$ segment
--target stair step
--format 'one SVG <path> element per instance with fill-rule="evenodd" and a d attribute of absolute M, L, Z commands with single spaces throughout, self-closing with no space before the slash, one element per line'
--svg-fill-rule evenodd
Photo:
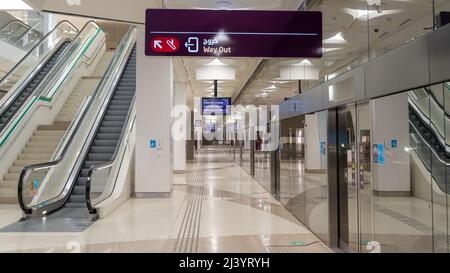
<path fill-rule="evenodd" d="M 18 159 L 23 160 L 42 160 L 46 161 L 50 159 L 51 158 L 53 154 L 52 152 L 50 153 L 46 152 L 48 153 L 23 153 L 18 156 Z"/>

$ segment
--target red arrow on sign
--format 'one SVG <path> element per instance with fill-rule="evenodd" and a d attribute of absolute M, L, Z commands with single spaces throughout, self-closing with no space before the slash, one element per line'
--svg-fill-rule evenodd
<path fill-rule="evenodd" d="M 156 37 L 151 39 L 150 44 L 152 51 L 157 52 L 174 52 L 178 51 L 180 47 L 180 43 L 178 39 L 175 37 Z"/>

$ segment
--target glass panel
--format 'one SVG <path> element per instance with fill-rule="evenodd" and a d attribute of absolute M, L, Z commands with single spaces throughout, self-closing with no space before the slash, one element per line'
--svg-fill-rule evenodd
<path fill-rule="evenodd" d="M 450 2 L 447 0 L 434 0 L 435 5 L 436 27 L 438 27 L 438 28 L 447 24 L 450 23 L 450 18 L 449 14 L 450 10 Z"/>
<path fill-rule="evenodd" d="M 388 0 L 368 0 L 368 10 L 364 13 L 360 13 L 361 18 L 368 21 L 369 44 L 370 52 L 370 58 L 374 58 L 400 46 L 416 38 L 433 29 L 433 0 L 406 1 Z"/>
<path fill-rule="evenodd" d="M 303 177 L 300 175 L 303 186 L 303 190 L 305 197 L 305 217 L 307 226 L 320 238 L 327 243 L 328 239 L 328 188 L 327 165 L 327 125 L 328 111 L 323 111 L 310 115 L 306 115 L 304 128 L 305 142 L 306 147 L 304 160 L 298 160 L 295 165 L 304 166 L 300 171 Z"/>
<path fill-rule="evenodd" d="M 354 106 L 350 106 L 338 111 L 338 151 L 339 157 L 338 162 L 340 175 L 339 180 L 339 205 L 340 220 L 339 243 L 340 247 L 349 252 L 359 252 L 358 225 L 358 196 L 356 170 L 356 110 Z"/>
<path fill-rule="evenodd" d="M 270 184 L 270 148 L 268 145 L 267 140 L 263 142 L 264 137 L 261 137 L 261 132 L 258 132 L 256 141 L 255 142 L 255 180 L 257 181 L 269 192 L 271 191 Z"/>
<path fill-rule="evenodd" d="M 449 197 L 450 189 L 450 157 L 448 153 L 446 153 L 446 180 L 445 178 L 446 184 L 446 207 L 447 227 L 446 231 L 447 235 L 447 252 L 450 252 L 450 217 L 449 213 L 450 209 L 450 195 Z M 447 152 L 450 146 L 450 83 L 444 83 L 444 87 L 443 91 L 444 93 L 445 115 L 445 136 L 446 150 Z"/>
<path fill-rule="evenodd" d="M 242 156 L 242 168 L 249 174 L 251 173 L 250 166 L 250 154 L 251 148 L 250 146 L 252 142 L 250 140 L 252 128 L 247 128 L 243 131 L 244 133 L 243 147 Z"/>
<path fill-rule="evenodd" d="M 433 248 L 432 233 L 432 209 L 431 204 L 432 196 L 431 191 L 432 175 L 431 171 L 433 150 L 429 145 L 435 141 L 435 131 L 430 129 L 430 93 L 428 89 L 424 88 L 376 99 L 371 101 L 372 122 L 372 177 L 374 197 L 374 239 L 379 243 L 382 252 L 432 252 Z"/>
<path fill-rule="evenodd" d="M 343 1 L 335 0 L 327 1 L 321 1 L 324 21 L 324 58 L 323 62 L 324 72 L 323 80 L 327 80 L 337 76 L 367 61 L 368 59 L 368 42 L 367 19 L 364 15 L 367 13 L 367 4 L 363 1 Z"/>
<path fill-rule="evenodd" d="M 434 252 L 447 252 L 447 238 L 446 191 L 446 157 L 445 128 L 444 107 L 443 84 L 439 84 L 430 87 L 429 93 L 430 101 L 430 125 L 432 133 L 431 138 L 431 149 L 433 149 L 431 154 L 432 176 L 433 223 L 433 230 Z"/>
<path fill-rule="evenodd" d="M 290 119 L 280 121 L 280 144 L 279 148 L 280 158 L 280 169 L 279 182 L 280 180 L 279 188 L 280 192 L 279 193 L 280 200 L 283 205 L 287 205 L 291 197 L 291 182 L 292 158 L 291 154 L 292 150 L 292 133 L 293 129 L 291 125 Z"/>
<path fill-rule="evenodd" d="M 0 40 L 13 44 L 21 38 L 31 27 L 24 23 L 18 20 L 13 20 L 15 21 L 10 21 L 7 25 L 3 26 L 0 30 Z"/>
<path fill-rule="evenodd" d="M 360 247 L 360 252 L 368 252 L 372 251 L 371 243 L 374 239 L 373 222 L 373 201 L 372 190 L 373 192 L 371 165 L 371 133 L 370 110 L 369 103 L 363 104 L 357 106 L 357 121 L 358 159 L 358 164 L 357 166 L 358 170 L 357 177 L 358 175 L 359 203 L 359 211 Z"/>
<path fill-rule="evenodd" d="M 285 175 L 285 186 L 281 188 L 286 200 L 286 207 L 301 221 L 307 226 L 307 219 L 305 213 L 305 196 L 306 192 L 304 174 L 304 157 L 305 159 L 304 142 L 305 116 L 303 115 L 282 121 L 281 135 L 284 139 L 283 148 L 283 152 L 281 155 L 283 159 L 280 164 L 281 173 Z"/>
<path fill-rule="evenodd" d="M 69 23 L 64 21 L 59 24 L 42 40 L 12 69 L 8 75 L 1 79 L 0 84 L 0 92 L 7 93 L 7 95 L 2 99 L 5 100 L 11 95 L 11 91 L 16 90 L 32 71 L 55 49 L 60 43 L 66 39 L 73 39 L 79 32 Z"/>

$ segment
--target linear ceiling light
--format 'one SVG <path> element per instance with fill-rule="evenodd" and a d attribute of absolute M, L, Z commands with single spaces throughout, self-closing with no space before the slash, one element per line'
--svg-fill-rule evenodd
<path fill-rule="evenodd" d="M 32 10 L 32 8 L 22 0 L 6 0 L 8 1 L 3 0 L 1 1 L 0 2 L 0 10 Z"/>

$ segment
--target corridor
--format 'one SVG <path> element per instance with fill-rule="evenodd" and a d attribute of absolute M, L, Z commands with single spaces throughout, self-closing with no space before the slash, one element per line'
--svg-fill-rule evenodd
<path fill-rule="evenodd" d="M 105 219 L 98 220 L 82 232 L 12 233 L 0 233 L 0 252 L 20 251 L 25 252 L 187 252 L 213 253 L 218 252 L 331 252 L 331 250 L 306 228 L 259 184 L 236 164 L 221 147 L 205 147 L 197 154 L 194 161 L 188 163 L 186 174 L 174 174 L 173 179 L 173 192 L 171 198 L 130 199 Z M 20 219 L 20 208 L 16 205 L 1 205 L 0 210 L 0 229 Z"/>

